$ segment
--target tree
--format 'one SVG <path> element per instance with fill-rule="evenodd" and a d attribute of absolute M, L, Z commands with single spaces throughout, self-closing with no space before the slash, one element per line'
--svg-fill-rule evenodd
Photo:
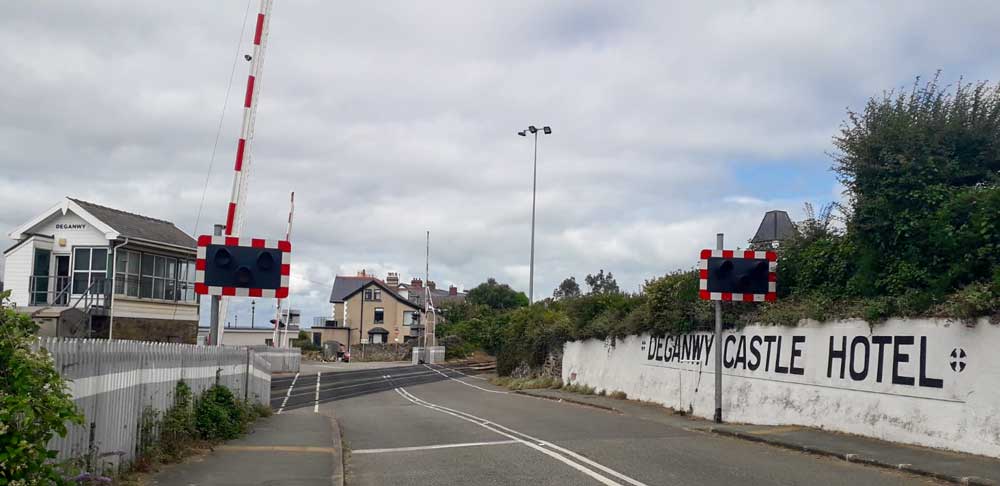
<path fill-rule="evenodd" d="M 561 284 L 553 291 L 553 297 L 557 300 L 565 298 L 570 298 L 579 297 L 581 294 L 580 288 L 573 275 L 563 280 Z"/>
<path fill-rule="evenodd" d="M 470 290 L 467 295 L 466 299 L 470 304 L 483 305 L 495 310 L 504 310 L 527 306 L 529 302 L 527 297 L 524 293 L 513 290 L 509 285 L 500 283 L 491 277 L 485 282 Z"/>
<path fill-rule="evenodd" d="M 66 382 L 58 373 L 49 354 L 43 349 L 33 350 L 38 327 L 28 316 L 18 313 L 9 306 L 9 291 L 0 293 L 0 458 L 0 484 L 61 484 L 65 482 L 51 460 L 56 457 L 56 451 L 47 450 L 47 443 L 56 435 L 66 436 L 67 424 L 84 422 L 67 389 Z"/>
<path fill-rule="evenodd" d="M 849 286 L 860 295 L 900 295 L 909 291 L 926 291 L 940 295 L 975 281 L 985 281 L 1000 275 L 996 253 L 1000 246 L 1000 227 L 996 216 L 1000 199 L 1000 85 L 958 83 L 957 87 L 939 87 L 937 76 L 921 86 L 918 78 L 910 91 L 892 91 L 869 100 L 862 112 L 848 112 L 848 119 L 834 142 L 837 149 L 834 167 L 846 189 L 851 208 L 846 221 L 847 236 L 852 240 L 858 267 Z"/>
<path fill-rule="evenodd" d="M 590 288 L 590 294 L 599 294 L 620 293 L 620 290 L 617 283 L 610 271 L 605 274 L 603 268 L 595 275 L 588 274 L 585 278 L 585 281 Z"/>

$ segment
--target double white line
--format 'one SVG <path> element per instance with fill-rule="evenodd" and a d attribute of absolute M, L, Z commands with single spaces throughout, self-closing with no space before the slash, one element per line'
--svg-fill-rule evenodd
<path fill-rule="evenodd" d="M 641 482 L 600 464 L 574 452 L 551 443 L 514 430 L 491 421 L 464 412 L 428 402 L 415 396 L 402 387 L 393 389 L 403 398 L 415 404 L 450 415 L 465 421 L 473 423 L 507 438 L 536 450 L 555 459 L 608 486 L 623 486 L 612 477 L 634 486 L 648 486 Z"/>

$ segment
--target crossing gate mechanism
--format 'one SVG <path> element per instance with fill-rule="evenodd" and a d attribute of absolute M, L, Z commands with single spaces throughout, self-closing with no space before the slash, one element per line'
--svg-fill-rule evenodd
<path fill-rule="evenodd" d="M 776 300 L 776 284 L 777 254 L 771 251 L 742 251 L 705 249 L 701 251 L 701 258 L 699 266 L 700 281 L 699 286 L 699 297 L 703 300 L 757 302 L 772 302 Z"/>
<path fill-rule="evenodd" d="M 283 240 L 269 240 L 250 238 L 201 235 L 198 239 L 196 267 L 195 290 L 196 294 L 252 297 L 287 298 L 289 291 L 291 248 L 290 242 Z"/>

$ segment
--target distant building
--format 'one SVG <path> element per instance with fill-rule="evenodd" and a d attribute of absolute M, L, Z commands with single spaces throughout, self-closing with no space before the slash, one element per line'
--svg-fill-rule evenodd
<path fill-rule="evenodd" d="M 110 331 L 113 338 L 190 343 L 195 344 L 199 317 L 198 297 L 194 292 L 196 241 L 170 222 L 103 206 L 73 198 L 67 198 L 8 233 L 15 243 L 3 252 L 6 260 L 2 278 L 18 311 L 29 315 L 41 326 L 40 335 L 48 336 L 107 338 Z"/>
<path fill-rule="evenodd" d="M 243 327 L 224 329 L 224 344 L 227 346 L 251 346 L 262 345 L 273 346 L 273 327 L 264 327 L 258 326 L 253 328 Z M 210 333 L 210 327 L 198 327 L 198 344 L 207 344 Z M 289 341 L 297 338 L 300 329 L 298 324 L 292 324 L 288 330 Z"/>
<path fill-rule="evenodd" d="M 425 289 L 421 279 L 414 279 L 408 284 L 400 283 L 397 273 L 389 273 L 384 281 L 363 271 L 353 276 L 336 276 L 329 302 L 333 304 L 332 317 L 322 321 L 321 325 L 314 324 L 312 329 L 314 343 L 318 338 L 319 344 L 334 341 L 343 345 L 356 344 L 362 341 L 375 344 L 382 343 L 405 343 L 419 338 L 426 330 L 427 317 L 424 312 L 426 291 L 430 291 L 435 306 L 440 306 L 443 302 L 464 300 L 465 294 L 453 286 L 446 290 L 439 290 L 432 281 Z"/>
<path fill-rule="evenodd" d="M 776 248 L 780 246 L 780 243 L 793 237 L 797 234 L 797 229 L 786 211 L 780 210 L 771 210 L 765 214 L 751 242 L 755 247 L 767 247 Z"/>

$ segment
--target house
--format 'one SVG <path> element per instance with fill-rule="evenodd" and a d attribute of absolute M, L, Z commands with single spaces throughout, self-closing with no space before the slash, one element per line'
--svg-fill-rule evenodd
<path fill-rule="evenodd" d="M 411 279 L 409 284 L 399 282 L 398 274 L 390 272 L 387 277 L 386 282 L 399 293 L 422 308 L 424 308 L 424 301 L 428 293 L 430 294 L 432 301 L 434 307 L 439 307 L 446 303 L 455 302 L 464 302 L 466 296 L 466 292 L 459 292 L 457 286 L 451 285 L 448 290 L 438 289 L 434 281 L 428 281 L 425 288 L 423 279 L 415 278 Z"/>
<path fill-rule="evenodd" d="M 194 291 L 196 240 L 169 222 L 67 197 L 8 234 L 16 242 L 4 252 L 6 262 L 2 278 L 18 311 L 29 315 L 41 326 L 40 335 L 51 336 L 129 339 L 170 342 L 195 343 L 199 316 L 198 298 Z"/>
<path fill-rule="evenodd" d="M 333 305 L 333 318 L 326 321 L 322 327 L 312 326 L 313 333 L 319 333 L 320 342 L 336 341 L 344 346 L 363 342 L 375 344 L 382 343 L 401 343 L 416 339 L 424 332 L 423 308 L 400 294 L 385 282 L 362 272 L 355 276 L 336 276 L 331 294 L 330 301 Z"/>

